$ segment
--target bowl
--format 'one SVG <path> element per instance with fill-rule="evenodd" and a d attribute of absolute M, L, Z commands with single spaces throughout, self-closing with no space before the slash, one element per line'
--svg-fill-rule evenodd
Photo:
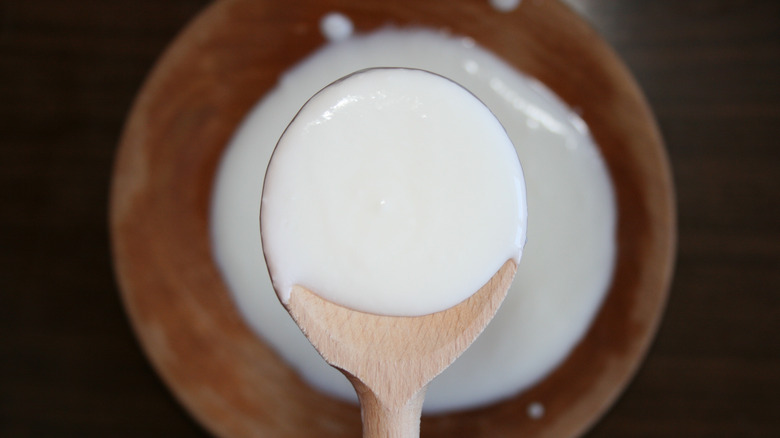
<path fill-rule="evenodd" d="M 367 32 L 386 25 L 431 27 L 470 37 L 509 63 L 544 83 L 569 105 L 580 110 L 604 156 L 615 187 L 618 212 L 616 265 L 613 281 L 602 306 L 584 339 L 548 377 L 515 398 L 476 410 L 424 417 L 420 431 L 424 437 L 474 436 L 574 437 L 583 433 L 608 410 L 641 364 L 663 313 L 673 268 L 676 230 L 673 185 L 661 136 L 641 91 L 624 65 L 588 24 L 558 1 L 524 1 L 513 11 L 500 13 L 484 0 L 445 2 L 346 0 L 309 1 L 223 0 L 211 4 L 179 35 L 157 63 L 138 96 L 127 120 L 117 153 L 111 190 L 110 223 L 115 270 L 126 309 L 147 357 L 179 402 L 207 429 L 219 437 L 330 437 L 361 436 L 359 407 L 330 398 L 312 389 L 263 342 L 251 332 L 236 308 L 212 258 L 209 237 L 209 212 L 212 184 L 221 153 L 245 114 L 277 81 L 281 73 L 325 43 L 318 26 L 321 17 L 336 10 L 352 18 L 357 32 Z M 545 400 L 545 413 L 540 419 L 526 414 L 527 407 L 538 400 Z"/>

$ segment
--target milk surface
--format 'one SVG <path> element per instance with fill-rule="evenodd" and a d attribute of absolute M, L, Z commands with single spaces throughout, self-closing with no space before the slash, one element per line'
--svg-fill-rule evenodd
<path fill-rule="evenodd" d="M 265 176 L 260 217 L 263 247 L 275 289 L 282 302 L 287 303 L 293 286 L 302 286 L 329 301 L 361 312 L 398 316 L 419 316 L 442 311 L 462 302 L 486 284 L 507 260 L 518 262 L 526 234 L 526 205 L 524 180 L 514 147 L 501 125 L 487 107 L 463 87 L 441 76 L 417 69 L 385 68 L 359 71 L 320 90 L 302 108 L 280 138 Z"/>
<path fill-rule="evenodd" d="M 212 242 L 215 259 L 246 322 L 313 386 L 338 398 L 355 400 L 354 390 L 341 374 L 324 363 L 277 300 L 264 265 L 258 222 L 263 176 L 274 147 L 288 123 L 311 96 L 333 81 L 359 69 L 388 66 L 418 68 L 443 75 L 466 87 L 488 106 L 506 129 L 522 163 L 526 182 L 528 213 L 527 243 L 513 284 L 499 312 L 475 343 L 453 364 L 429 385 L 423 412 L 436 413 L 475 407 L 513 396 L 543 378 L 561 362 L 582 337 L 601 304 L 611 278 L 615 253 L 615 207 L 609 174 L 583 119 L 539 82 L 520 73 L 467 38 L 454 37 L 438 31 L 384 29 L 368 35 L 358 35 L 325 46 L 291 69 L 248 115 L 223 155 L 215 182 L 211 218 Z"/>

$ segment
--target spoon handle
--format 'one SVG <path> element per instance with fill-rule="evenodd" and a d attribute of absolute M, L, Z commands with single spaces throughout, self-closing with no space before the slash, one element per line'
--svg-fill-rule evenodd
<path fill-rule="evenodd" d="M 392 406 L 382 402 L 370 388 L 357 379 L 350 379 L 358 395 L 361 407 L 361 413 L 363 428 L 363 438 L 418 438 L 420 433 L 420 421 L 426 386 L 417 392 L 406 404 Z"/>

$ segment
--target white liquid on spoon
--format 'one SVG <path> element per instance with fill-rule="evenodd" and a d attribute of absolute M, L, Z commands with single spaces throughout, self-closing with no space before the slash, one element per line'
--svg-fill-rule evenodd
<path fill-rule="evenodd" d="M 514 146 L 493 114 L 470 92 L 444 77 L 420 70 L 386 68 L 361 71 L 335 82 L 313 96 L 295 116 L 278 143 L 265 177 L 260 219 L 264 251 L 276 292 L 285 304 L 294 285 L 302 286 L 331 302 L 362 312 L 398 316 L 418 316 L 446 310 L 473 295 L 510 259 L 518 263 L 525 240 L 526 211 L 525 186 Z"/>
<path fill-rule="evenodd" d="M 288 72 L 247 117 L 225 153 L 217 177 L 212 208 L 213 251 L 225 279 L 249 325 L 313 386 L 342 399 L 354 399 L 354 390 L 341 374 L 325 364 L 278 302 L 265 269 L 257 220 L 264 172 L 274 146 L 291 119 L 312 94 L 338 78 L 364 68 L 383 66 L 419 68 L 439 73 L 466 87 L 489 107 L 505 127 L 517 150 L 526 179 L 529 216 L 528 241 L 514 282 L 495 318 L 473 345 L 459 359 L 430 384 L 423 409 L 429 414 L 472 407 L 509 397 L 537 382 L 555 368 L 580 340 L 599 307 L 611 277 L 614 255 L 615 207 L 608 173 L 584 122 L 541 84 L 523 75 L 467 39 L 453 38 L 439 32 L 386 30 L 328 45 Z"/>

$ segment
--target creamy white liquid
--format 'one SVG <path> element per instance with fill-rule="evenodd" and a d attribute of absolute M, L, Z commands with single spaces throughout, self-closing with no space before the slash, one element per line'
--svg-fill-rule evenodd
<path fill-rule="evenodd" d="M 385 68 L 360 71 L 337 81 L 314 95 L 302 108 L 280 138 L 265 177 L 260 216 L 263 248 L 275 290 L 284 304 L 288 302 L 293 285 L 302 286 L 329 301 L 362 312 L 399 316 L 418 316 L 442 311 L 462 302 L 487 283 L 507 260 L 519 261 L 526 234 L 525 185 L 515 149 L 500 123 L 485 105 L 463 87 L 441 76 L 415 69 Z"/>
<path fill-rule="evenodd" d="M 341 374 L 324 363 L 278 301 L 264 267 L 258 220 L 263 176 L 273 148 L 289 122 L 310 96 L 335 80 L 361 68 L 388 66 L 420 68 L 447 76 L 471 91 L 493 111 L 514 143 L 526 178 L 528 212 L 527 244 L 513 284 L 501 309 L 476 342 L 455 362 L 429 385 L 423 411 L 433 413 L 469 408 L 513 396 L 543 378 L 561 362 L 582 337 L 600 305 L 611 278 L 615 249 L 615 206 L 608 173 L 583 120 L 540 83 L 520 73 L 467 38 L 454 38 L 436 31 L 386 30 L 329 44 L 291 69 L 248 115 L 225 152 L 217 176 L 212 205 L 212 239 L 215 258 L 236 301 L 248 324 L 313 386 L 342 399 L 355 400 L 354 390 Z M 543 406 L 550 400 L 537 400 Z"/>

